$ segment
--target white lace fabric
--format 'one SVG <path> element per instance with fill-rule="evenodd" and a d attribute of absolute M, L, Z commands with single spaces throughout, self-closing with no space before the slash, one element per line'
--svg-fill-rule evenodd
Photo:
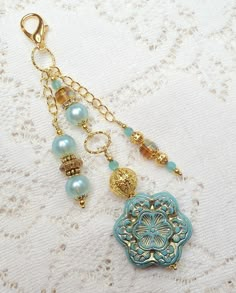
<path fill-rule="evenodd" d="M 170 0 L 166 1 L 146 0 L 93 0 L 89 1 L 63 0 L 42 1 L 28 0 L 0 1 L 0 126 L 0 293 L 11 292 L 108 293 L 129 292 L 137 293 L 190 292 L 236 292 L 236 256 L 235 252 L 236 230 L 235 201 L 236 179 L 236 140 L 235 136 L 236 122 L 235 75 L 236 63 L 236 1 L 219 1 Z M 89 111 L 94 130 L 111 130 L 113 142 L 111 150 L 116 160 L 123 166 L 128 166 L 136 171 L 139 180 L 138 191 L 152 193 L 167 190 L 178 199 L 181 210 L 191 219 L 193 226 L 193 236 L 183 249 L 183 254 L 176 271 L 154 267 L 142 270 L 134 267 L 128 261 L 123 249 L 112 234 L 113 224 L 122 211 L 125 202 L 109 192 L 109 179 L 110 171 L 104 158 L 89 155 L 83 148 L 85 133 L 67 123 L 62 112 L 60 116 L 63 129 L 78 141 L 78 152 L 84 161 L 83 174 L 89 177 L 93 187 L 84 210 L 67 198 L 64 187 L 66 179 L 59 171 L 60 162 L 54 158 L 51 152 L 51 144 L 54 134 L 45 100 L 41 93 L 40 76 L 31 63 L 30 55 L 33 45 L 20 30 L 19 19 L 29 12 L 35 12 L 41 15 L 50 27 L 45 42 L 55 54 L 59 68 L 88 88 L 114 111 L 117 117 L 158 144 L 183 171 L 188 179 L 179 181 L 166 171 L 141 156 L 136 146 L 132 145 L 116 126 L 108 123 L 89 107 Z"/>

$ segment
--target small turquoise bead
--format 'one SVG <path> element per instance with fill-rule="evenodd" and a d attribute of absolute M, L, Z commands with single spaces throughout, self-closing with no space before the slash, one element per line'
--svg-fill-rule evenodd
<path fill-rule="evenodd" d="M 119 167 L 119 163 L 117 161 L 113 160 L 109 162 L 109 168 L 114 171 L 115 170 Z"/>
<path fill-rule="evenodd" d="M 62 84 L 62 82 L 60 80 L 56 79 L 52 81 L 52 86 L 54 90 L 57 90 L 61 88 Z"/>
<path fill-rule="evenodd" d="M 54 138 L 52 145 L 52 151 L 57 157 L 61 158 L 74 153 L 76 152 L 76 144 L 74 139 L 70 136 L 65 134 L 66 135 L 61 135 Z"/>
<path fill-rule="evenodd" d="M 170 161 L 169 161 L 166 166 L 169 171 L 174 171 L 176 168 L 176 164 L 174 162 Z"/>
<path fill-rule="evenodd" d="M 89 181 L 87 177 L 82 175 L 77 175 L 79 176 L 74 176 L 68 179 L 67 183 L 66 181 L 66 187 L 65 187 L 67 195 L 70 197 L 75 199 L 83 195 L 85 195 L 89 192 L 90 186 L 90 185 Z"/>
<path fill-rule="evenodd" d="M 134 131 L 132 128 L 128 127 L 127 126 L 124 130 L 125 135 L 129 137 L 131 136 Z"/>
<path fill-rule="evenodd" d="M 80 125 L 84 122 L 87 121 L 88 117 L 88 112 L 87 108 L 83 105 L 79 103 L 75 103 L 75 104 L 70 105 L 66 111 L 66 118 L 68 121 L 69 122 L 74 125 Z"/>

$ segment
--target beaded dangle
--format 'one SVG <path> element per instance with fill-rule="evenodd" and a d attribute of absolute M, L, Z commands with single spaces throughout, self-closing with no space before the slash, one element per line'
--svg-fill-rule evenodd
<path fill-rule="evenodd" d="M 52 146 L 52 151 L 56 157 L 61 160 L 60 170 L 68 177 L 65 188 L 68 196 L 78 202 L 83 209 L 85 206 L 85 198 L 87 197 L 90 187 L 89 181 L 87 177 L 80 174 L 83 163 L 82 159 L 76 156 L 76 150 L 77 148 L 75 140 L 70 136 L 64 133 L 58 122 L 58 112 L 57 99 L 54 97 L 52 89 L 48 83 L 56 76 L 57 69 L 56 71 L 53 67 L 49 68 L 43 68 L 37 65 L 34 59 L 34 56 L 37 51 L 43 52 L 44 51 L 48 52 L 55 63 L 55 60 L 51 52 L 45 47 L 44 36 L 47 28 L 44 24 L 42 18 L 36 14 L 29 14 L 21 19 L 21 28 L 28 37 L 36 43 L 36 47 L 32 50 L 32 60 L 35 67 L 42 72 L 41 82 L 43 87 L 43 94 L 47 101 L 48 108 L 49 112 L 52 116 L 52 124 L 56 131 L 57 135 L 53 141 Z M 24 27 L 25 21 L 33 17 L 38 20 L 38 28 L 34 34 L 27 32 Z M 71 91 L 66 94 L 70 95 Z M 70 98 L 75 98 L 74 96 Z"/>
<path fill-rule="evenodd" d="M 137 175 L 131 168 L 119 167 L 119 163 L 113 158 L 109 151 L 111 143 L 111 137 L 109 133 L 102 131 L 92 131 L 88 123 L 88 109 L 77 99 L 77 95 L 82 98 L 94 108 L 98 110 L 100 114 L 104 116 L 107 121 L 117 124 L 124 132 L 131 142 L 138 146 L 141 153 L 145 158 L 155 160 L 158 165 L 164 166 L 171 172 L 176 175 L 181 177 L 182 173 L 175 163 L 168 160 L 168 156 L 160 150 L 155 143 L 145 138 L 142 133 L 135 131 L 124 123 L 116 119 L 115 115 L 97 98 L 84 87 L 70 77 L 62 75 L 59 69 L 55 64 L 55 58 L 49 49 L 44 44 L 45 26 L 40 16 L 33 14 L 24 16 L 23 21 L 29 18 L 34 17 L 38 18 L 39 22 L 39 27 L 34 35 L 30 34 L 24 29 L 24 21 L 21 27 L 28 37 L 36 43 L 36 47 L 32 53 L 32 60 L 35 67 L 42 71 L 42 79 L 46 81 L 46 87 L 50 95 L 49 101 L 54 100 L 56 109 L 59 103 L 65 111 L 66 119 L 72 124 L 80 127 L 87 132 L 87 137 L 84 142 L 84 146 L 86 151 L 91 154 L 103 154 L 107 160 L 109 167 L 112 171 L 109 182 L 111 191 L 116 195 L 126 200 L 125 206 L 123 212 L 114 225 L 114 234 L 119 243 L 125 248 L 127 256 L 131 263 L 139 267 L 144 268 L 153 265 L 165 267 L 177 268 L 177 263 L 181 256 L 183 246 L 190 239 L 192 232 L 191 222 L 184 214 L 180 212 L 177 201 L 174 196 L 167 192 L 160 192 L 152 195 L 141 192 L 136 192 L 137 182 Z M 64 172 L 68 172 L 69 176 L 76 175 L 70 179 L 72 183 L 68 183 L 67 190 L 70 196 L 75 197 L 80 196 L 77 192 L 82 185 L 83 195 L 87 192 L 88 185 L 87 180 L 79 185 L 77 181 L 77 167 L 82 165 L 77 161 L 73 166 L 73 174 L 70 163 L 67 169 L 67 158 L 62 168 Z M 34 57 L 35 51 L 47 53 L 51 59 L 51 65 L 47 68 L 42 70 L 36 63 Z M 95 136 L 105 137 L 106 141 L 104 146 L 93 149 L 88 145 Z M 75 158 L 70 155 L 69 162 Z M 55 153 L 57 153 L 57 148 L 55 147 Z M 74 177 L 76 183 L 72 182 Z"/>

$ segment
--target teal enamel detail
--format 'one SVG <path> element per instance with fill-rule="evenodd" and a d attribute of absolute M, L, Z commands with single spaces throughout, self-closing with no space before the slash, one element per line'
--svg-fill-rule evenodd
<path fill-rule="evenodd" d="M 54 90 L 57 90 L 61 88 L 62 84 L 60 80 L 56 79 L 51 81 L 53 82 L 51 83 Z"/>
<path fill-rule="evenodd" d="M 172 172 L 173 171 L 176 169 L 176 164 L 174 162 L 170 161 L 169 161 L 166 166 L 168 170 Z"/>
<path fill-rule="evenodd" d="M 66 135 L 61 135 L 54 138 L 52 145 L 52 151 L 56 156 L 60 158 L 64 157 L 68 155 L 74 154 L 76 151 L 76 143 L 74 139 L 70 136 L 65 134 Z"/>
<path fill-rule="evenodd" d="M 70 197 L 75 199 L 81 196 L 85 195 L 89 192 L 90 186 L 90 185 L 89 181 L 87 177 L 82 175 L 78 175 L 72 177 L 67 180 L 66 186 L 65 188 L 68 195 Z"/>
<path fill-rule="evenodd" d="M 83 105 L 79 103 L 75 103 L 71 105 L 70 105 L 66 111 L 66 117 L 67 121 L 74 125 L 78 126 L 82 125 L 82 123 L 87 121 L 88 119 L 88 112 L 87 108 Z"/>
<path fill-rule="evenodd" d="M 109 167 L 112 171 L 116 170 L 119 166 L 119 163 L 117 161 L 113 160 L 109 162 Z"/>
<path fill-rule="evenodd" d="M 127 126 L 124 130 L 125 135 L 129 137 L 131 136 L 134 131 L 132 128 L 128 127 Z"/>
<path fill-rule="evenodd" d="M 154 249 L 160 249 L 166 246 L 166 244 L 173 233 L 173 227 L 167 221 L 165 216 L 162 211 L 158 211 L 154 213 L 150 211 L 144 211 L 140 216 L 139 221 L 134 225 L 133 229 L 133 233 L 135 237 L 138 241 L 141 248 L 145 250 Z"/>
<path fill-rule="evenodd" d="M 116 238 L 125 248 L 129 260 L 136 266 L 144 268 L 152 265 L 163 266 L 169 266 L 175 263 L 180 259 L 183 245 L 189 240 L 192 234 L 192 225 L 188 218 L 180 212 L 177 201 L 172 195 L 167 192 L 162 192 L 153 195 L 143 194 L 138 194 L 126 202 L 123 213 L 116 222 L 114 228 L 114 234 Z"/>

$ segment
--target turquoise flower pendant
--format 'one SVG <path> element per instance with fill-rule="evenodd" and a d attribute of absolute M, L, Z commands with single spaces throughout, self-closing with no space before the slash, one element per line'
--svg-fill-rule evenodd
<path fill-rule="evenodd" d="M 191 223 L 187 217 L 179 211 L 178 203 L 174 197 L 169 192 L 163 192 L 152 195 L 142 193 L 137 195 L 126 202 L 123 213 L 116 222 L 114 228 L 114 234 L 116 238 L 125 248 L 129 260 L 135 265 L 142 268 L 154 265 L 167 267 L 176 264 L 180 259 L 183 245 L 190 239 L 192 232 L 192 227 Z"/>

